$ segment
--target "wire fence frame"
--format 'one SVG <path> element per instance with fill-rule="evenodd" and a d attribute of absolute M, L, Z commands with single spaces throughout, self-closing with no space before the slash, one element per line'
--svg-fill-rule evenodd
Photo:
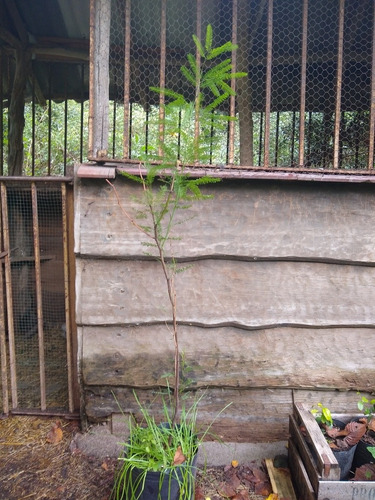
<path fill-rule="evenodd" d="M 72 242 L 69 234 L 72 217 L 69 213 L 70 198 L 73 194 L 67 190 L 67 182 L 51 178 L 14 180 L 14 179 L 0 180 L 1 212 L 1 238 L 2 242 L 0 283 L 2 291 L 0 302 L 0 351 L 1 373 L 1 401 L 3 414 L 41 414 L 60 415 L 77 414 L 80 396 L 77 378 L 76 353 L 74 334 L 75 327 L 74 316 L 74 294 L 72 286 L 72 274 L 74 267 L 72 263 Z M 41 216 L 46 217 L 46 209 L 40 206 L 39 197 L 41 193 L 45 196 L 52 189 L 55 200 L 61 198 L 61 236 L 57 233 L 57 241 L 61 240 L 61 253 L 63 260 L 63 281 L 60 286 L 63 295 L 64 325 L 63 337 L 57 345 L 66 351 L 57 355 L 66 357 L 66 380 L 62 382 L 53 381 L 47 373 L 47 352 L 51 350 L 50 343 L 50 336 L 46 337 L 44 316 L 46 292 L 42 290 L 46 280 L 46 274 L 42 272 L 42 263 L 52 257 L 43 257 L 41 250 L 42 241 L 40 232 Z M 27 346 L 25 338 L 18 330 L 16 299 L 12 266 L 29 261 L 33 263 L 32 279 L 35 287 L 36 305 L 36 340 L 33 344 L 39 353 L 35 356 L 39 372 L 38 379 L 38 388 L 24 377 L 21 387 L 19 377 L 24 370 L 20 354 Z M 12 217 L 9 211 L 9 188 L 14 192 L 26 193 L 30 200 L 30 219 L 27 223 L 31 229 L 33 258 L 25 256 L 17 257 L 11 247 L 10 224 Z M 64 393 L 57 397 L 60 402 L 58 407 L 52 402 L 51 389 L 56 383 Z M 24 404 L 28 396 L 24 391 L 34 392 L 29 404 Z M 64 368 L 58 377 L 63 376 Z M 38 399 L 40 404 L 34 404 Z M 67 395 L 65 400 L 65 389 Z"/>
<path fill-rule="evenodd" d="M 251 70 L 263 66 L 264 78 L 262 86 L 255 93 L 264 97 L 262 102 L 255 103 L 252 113 L 253 125 L 256 140 L 253 144 L 254 152 L 252 162 L 238 163 L 238 149 L 244 141 L 234 123 L 230 122 L 227 129 L 225 163 L 234 167 L 249 167 L 260 166 L 264 168 L 281 167 L 351 169 L 372 169 L 374 165 L 374 103 L 375 98 L 374 53 L 374 14 L 372 6 L 371 47 L 369 43 L 361 57 L 362 68 L 355 68 L 355 51 L 363 50 L 360 45 L 354 47 L 349 34 L 349 27 L 359 28 L 348 0 L 336 0 L 327 6 L 321 1 L 303 0 L 293 3 L 285 2 L 286 8 L 294 9 L 292 18 L 297 22 L 295 39 L 291 45 L 294 54 L 280 56 L 280 44 L 281 4 L 279 0 L 255 0 L 249 3 L 242 0 L 230 0 L 230 14 L 224 22 L 231 42 L 241 44 L 242 40 L 237 34 L 247 32 L 247 47 Z M 132 7 L 142 8 L 130 0 L 120 2 L 113 0 L 112 9 L 124 5 L 123 47 L 123 101 L 116 101 L 116 112 L 119 103 L 123 108 L 124 131 L 122 152 L 119 156 L 115 141 L 115 119 L 112 131 L 112 155 L 107 158 L 121 161 L 137 160 L 137 153 L 132 144 L 135 126 L 134 118 L 139 95 L 146 90 L 137 87 L 136 73 L 149 65 L 146 74 L 158 66 L 159 77 L 152 84 L 162 89 L 168 86 L 168 65 L 177 64 L 178 59 L 169 43 L 169 35 L 174 13 L 168 9 L 168 3 L 164 0 L 155 3 L 155 11 L 150 13 L 143 9 L 144 21 L 146 26 L 147 16 L 154 21 L 153 30 L 159 30 L 159 48 L 139 47 L 137 28 L 139 12 Z M 334 23 L 332 30 L 336 39 L 334 47 L 332 34 L 328 53 L 312 52 L 317 41 L 310 34 L 320 14 L 324 18 L 326 8 Z M 278 103 L 277 87 L 286 84 L 278 80 L 278 74 L 294 64 L 300 68 L 291 84 L 290 107 Z M 196 0 L 192 7 L 195 11 L 195 21 L 192 31 L 201 40 L 203 28 L 211 21 L 207 16 L 208 6 L 217 4 L 219 10 L 223 4 L 218 0 L 214 0 L 203 5 L 201 0 Z M 348 80 L 352 78 L 356 86 L 362 77 L 371 84 L 366 86 L 366 99 L 351 109 L 348 105 Z M 348 147 L 344 143 L 347 132 L 344 127 L 352 120 L 355 112 L 365 114 L 357 145 Z M 332 123 L 324 145 L 319 158 L 313 144 L 318 118 L 323 125 L 324 115 L 332 114 Z M 157 138 L 162 142 L 165 136 L 164 119 L 165 96 L 161 93 L 157 104 L 159 119 Z M 145 150 L 150 146 L 150 103 L 145 104 Z M 332 111 L 322 107 L 320 111 L 314 108 L 319 102 L 318 92 L 331 92 L 321 99 L 334 104 Z M 238 117 L 241 112 L 237 98 L 231 98 L 227 114 Z M 329 78 L 321 90 L 312 81 L 319 77 L 318 71 L 329 72 Z M 289 160 L 285 154 L 285 116 L 289 112 Z M 253 25 L 239 31 L 241 24 L 246 17 L 251 18 Z M 234 50 L 231 56 L 234 71 L 244 69 L 238 68 L 237 54 Z M 99 143 L 92 149 L 90 159 L 100 159 L 94 150 L 103 151 Z M 199 132 L 199 117 L 195 115 L 194 128 L 195 137 Z M 252 16 L 242 16 L 244 8 L 252 8 Z M 196 65 L 200 68 L 200 53 L 196 50 Z M 101 0 L 91 0 L 93 11 Z M 260 48 L 261 40 L 265 39 L 265 50 Z M 288 102 L 287 92 L 284 88 L 283 99 Z M 367 140 L 361 138 L 366 127 Z M 90 77 L 91 86 L 95 77 L 92 71 Z M 231 86 L 234 91 L 237 85 L 233 79 Z M 367 98 L 368 106 L 364 110 L 363 103 Z M 310 85 L 317 87 L 316 96 Z M 95 32 L 100 31 L 100 26 L 95 25 Z M 366 73 L 369 69 L 372 73 L 368 79 Z M 91 51 L 95 59 L 95 45 Z M 110 37 L 116 38 L 113 31 Z M 157 62 L 155 53 L 159 54 Z M 267 35 L 262 34 L 265 28 Z"/>

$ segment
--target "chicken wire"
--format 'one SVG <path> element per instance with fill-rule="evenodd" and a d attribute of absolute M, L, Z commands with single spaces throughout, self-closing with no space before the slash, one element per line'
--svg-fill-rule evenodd
<path fill-rule="evenodd" d="M 1 187 L 2 219 L 2 243 L 4 251 L 2 273 L 3 300 L 1 310 L 5 313 L 0 315 L 1 351 L 1 368 L 2 373 L 0 401 L 5 413 L 9 403 L 12 410 L 69 410 L 69 355 L 67 347 L 66 308 L 66 294 L 64 272 L 66 255 L 64 244 L 66 237 L 63 216 L 63 201 L 64 191 L 58 186 L 25 183 L 22 187 L 7 186 L 3 183 Z"/>
<path fill-rule="evenodd" d="M 110 9 L 110 32 L 107 58 L 109 66 L 108 145 L 107 157 L 114 159 L 137 159 L 145 151 L 150 151 L 159 138 L 160 96 L 150 90 L 150 86 L 165 87 L 181 93 L 193 100 L 195 91 L 183 78 L 179 68 L 186 62 L 186 53 L 196 54 L 192 34 L 202 39 L 208 24 L 212 25 L 215 46 L 231 40 L 238 43 L 239 49 L 232 55 L 234 70 L 248 72 L 248 77 L 236 81 L 235 114 L 238 120 L 233 130 L 211 131 L 216 140 L 210 156 L 210 163 L 241 165 L 245 166 L 354 169 L 359 170 L 373 168 L 374 158 L 375 87 L 374 54 L 374 4 L 372 0 L 194 0 L 113 0 L 102 4 L 102 8 Z M 229 102 L 219 112 L 230 114 Z"/>

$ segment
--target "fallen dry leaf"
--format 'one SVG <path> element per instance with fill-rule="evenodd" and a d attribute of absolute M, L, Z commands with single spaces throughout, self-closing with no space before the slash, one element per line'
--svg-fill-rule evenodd
<path fill-rule="evenodd" d="M 63 432 L 61 428 L 61 423 L 58 421 L 53 424 L 52 425 L 51 429 L 48 433 L 46 438 L 47 442 L 51 443 L 52 444 L 57 444 L 61 441 L 63 436 Z"/>
<path fill-rule="evenodd" d="M 232 460 L 231 464 L 233 468 L 234 466 L 234 468 L 238 467 L 239 463 L 237 460 Z"/>
<path fill-rule="evenodd" d="M 236 494 L 235 488 L 234 490 L 233 487 L 225 482 L 221 482 L 219 485 L 218 489 L 218 493 L 223 497 L 229 498 L 233 498 Z"/>
<path fill-rule="evenodd" d="M 185 462 L 186 458 L 182 452 L 181 447 L 179 446 L 176 451 L 174 456 L 173 465 L 179 465 Z"/>

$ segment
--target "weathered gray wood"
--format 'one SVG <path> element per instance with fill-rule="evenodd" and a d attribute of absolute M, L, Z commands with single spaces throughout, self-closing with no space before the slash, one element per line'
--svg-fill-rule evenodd
<path fill-rule="evenodd" d="M 288 454 L 289 466 L 290 470 L 293 470 L 292 480 L 299 496 L 299 498 L 306 500 L 316 500 L 316 496 L 305 469 L 304 465 L 292 440 L 290 439 L 288 442 Z"/>
<path fill-rule="evenodd" d="M 207 329 L 185 326 L 180 327 L 180 346 L 185 355 L 187 364 L 193 368 L 188 377 L 193 378 L 195 387 L 207 386 L 226 387 L 312 388 L 372 391 L 373 387 L 373 331 L 368 329 L 369 337 L 364 336 L 360 329 L 343 330 L 334 328 L 321 330 L 292 328 L 277 328 L 266 330 L 246 330 L 234 328 L 219 328 Z M 173 344 L 170 333 L 165 325 L 124 327 L 118 326 L 87 326 L 82 328 L 83 348 L 83 374 L 86 385 L 123 385 L 137 387 L 152 387 L 166 384 L 162 374 L 170 372 L 173 365 Z M 335 404 L 335 410 L 347 413 L 356 411 L 357 394 L 347 410 L 347 399 L 343 407 L 339 405 L 339 393 L 329 394 Z M 327 406 L 331 406 L 331 400 L 323 400 L 324 393 L 320 393 L 306 402 L 312 406 L 322 401 Z M 303 393 L 300 400 L 297 392 L 296 401 L 306 401 L 306 397 L 311 397 L 311 393 Z M 357 339 L 348 347 L 347 342 L 348 337 Z"/>
<path fill-rule="evenodd" d="M 297 421 L 298 424 L 304 427 L 306 434 L 306 438 L 314 453 L 315 458 L 314 465 L 316 464 L 317 470 L 316 474 L 323 478 L 323 480 L 340 480 L 340 468 L 337 460 L 327 442 L 313 415 L 305 405 L 298 403 L 294 405 L 294 410 Z"/>
<path fill-rule="evenodd" d="M 241 258 L 341 259 L 350 261 L 375 262 L 375 199 L 373 186 L 319 185 L 319 189 L 313 184 L 276 183 L 238 182 L 224 181 L 205 190 L 214 195 L 214 199 L 197 203 L 191 209 L 180 212 L 179 217 L 183 219 L 194 218 L 184 225 L 177 226 L 178 234 L 184 237 L 172 244 L 175 257 L 230 256 Z M 76 253 L 88 255 L 117 256 L 131 257 L 144 254 L 145 249 L 140 243 L 140 235 L 122 215 L 112 188 L 103 181 L 80 180 L 77 184 L 77 209 L 80 213 L 77 229 L 81 234 L 76 246 Z M 140 187 L 119 177 L 114 183 L 125 208 L 131 210 L 133 196 L 139 194 Z"/>
<path fill-rule="evenodd" d="M 323 326 L 338 325 L 359 325 L 375 326 L 373 291 L 375 280 L 375 267 L 328 265 L 315 263 L 291 262 L 259 262 L 255 263 L 226 261 L 208 259 L 196 262 L 188 269 L 176 276 L 178 299 L 178 319 L 183 322 L 207 325 L 234 324 L 255 327 L 286 324 Z M 170 319 L 171 315 L 166 293 L 166 287 L 158 263 L 151 261 L 96 260 L 78 260 L 77 273 L 81 288 L 78 298 L 79 324 L 130 324 L 160 322 Z M 374 340 L 374 336 L 365 331 L 363 334 Z"/>
<path fill-rule="evenodd" d="M 319 488 L 319 480 L 320 478 L 317 473 L 317 469 L 315 460 L 308 446 L 304 437 L 301 432 L 294 416 L 295 415 L 289 415 L 289 430 L 290 436 L 289 443 L 290 445 L 288 451 L 289 459 L 292 459 L 297 470 L 303 475 L 302 482 L 312 486 L 312 489 L 316 492 Z M 301 460 L 304 466 L 303 471 L 298 461 Z"/>
<path fill-rule="evenodd" d="M 212 440 L 214 435 L 225 441 L 236 442 L 263 442 L 286 441 L 288 433 L 288 419 L 284 417 L 291 409 L 291 391 L 287 390 L 272 392 L 266 389 L 258 390 L 223 390 L 218 387 L 204 392 L 200 391 L 197 397 L 204 396 L 199 404 L 198 419 L 198 428 L 205 430 L 207 426 L 213 423 L 211 430 L 212 434 L 207 435 L 207 440 Z M 86 413 L 91 421 L 100 421 L 108 417 L 113 413 L 119 413 L 132 414 L 139 420 L 141 419 L 139 408 L 134 398 L 132 391 L 126 388 L 116 387 L 93 386 L 86 389 L 84 393 Z M 148 407 L 158 422 L 163 420 L 160 402 L 155 392 L 137 389 L 137 395 L 142 403 Z M 185 403 L 188 408 L 195 395 L 194 393 Z M 223 410 L 230 402 L 231 406 Z"/>
<path fill-rule="evenodd" d="M 292 391 L 288 389 L 259 389 L 255 388 L 239 389 L 220 387 L 213 387 L 203 391 L 198 391 L 198 396 L 203 394 L 198 413 L 199 424 L 203 429 L 215 419 L 212 431 L 225 441 L 236 442 L 255 442 L 288 441 L 288 420 L 293 407 L 293 400 Z M 133 394 L 133 389 L 128 387 L 98 386 L 88 386 L 84 384 L 83 396 L 85 405 L 85 410 L 90 421 L 101 421 L 109 418 L 112 413 L 120 414 L 120 410 L 126 414 L 133 414 L 140 419 L 140 411 Z M 136 388 L 137 395 L 142 403 L 147 405 L 158 420 L 162 420 L 161 407 L 157 395 L 161 392 Z M 339 406 L 349 409 L 356 407 L 355 403 L 358 399 L 358 395 L 354 392 L 336 392 L 336 400 Z M 294 391 L 294 398 L 299 397 L 306 401 L 315 400 L 316 395 L 315 391 Z M 322 401 L 327 401 L 334 395 L 333 391 L 322 391 L 318 393 Z M 220 413 L 228 403 L 232 404 L 224 412 Z M 187 406 L 192 398 L 186 401 Z M 209 435 L 208 440 L 213 438 Z"/>
<path fill-rule="evenodd" d="M 110 39 L 111 3 L 105 0 L 95 0 L 95 19 L 94 26 L 90 27 L 93 31 L 93 42 L 94 46 L 91 64 L 91 73 L 90 77 L 92 81 L 90 86 L 92 106 L 92 116 L 90 116 L 90 130 L 91 132 L 89 157 L 106 157 L 108 152 L 108 144 L 109 120 L 108 116 L 109 106 L 109 61 Z"/>

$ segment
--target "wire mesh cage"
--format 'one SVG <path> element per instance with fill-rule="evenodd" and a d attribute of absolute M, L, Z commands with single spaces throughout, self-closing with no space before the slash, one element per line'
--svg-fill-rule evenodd
<path fill-rule="evenodd" d="M 96 34 L 92 43 L 92 54 L 99 43 L 102 50 L 96 52 L 99 61 L 108 63 L 108 107 L 105 115 L 108 122 L 106 139 L 100 152 L 102 156 L 118 159 L 137 159 L 144 152 L 150 151 L 160 136 L 160 118 L 164 100 L 151 87 L 165 88 L 182 93 L 188 99 L 194 99 L 194 89 L 184 78 L 180 69 L 189 53 L 198 57 L 192 34 L 203 40 L 207 25 L 212 25 L 214 42 L 217 46 L 228 41 L 238 44 L 238 49 L 230 54 L 233 70 L 247 72 L 247 77 L 232 83 L 236 91 L 235 103 L 227 101 L 217 112 L 235 116 L 237 120 L 233 130 L 229 124 L 226 131 L 212 129 L 215 141 L 209 163 L 247 166 L 351 169 L 360 170 L 373 168 L 375 108 L 374 3 L 370 0 L 217 0 L 199 0 L 188 2 L 181 0 L 113 0 L 109 2 L 93 2 L 97 9 L 101 4 L 101 21 L 96 17 Z M 99 157 L 98 150 L 91 143 L 90 156 Z M 110 26 L 108 35 L 104 36 L 105 26 Z M 178 133 L 174 140 L 179 143 Z"/>
<path fill-rule="evenodd" d="M 1 185 L 3 260 L 1 281 L 3 289 L 0 322 L 1 346 L 1 401 L 4 411 L 11 400 L 12 409 L 68 410 L 70 406 L 71 388 L 69 379 L 72 362 L 68 345 L 71 341 L 69 324 L 67 328 L 66 247 L 66 226 L 64 219 L 65 190 L 58 185 L 28 184 Z"/>

